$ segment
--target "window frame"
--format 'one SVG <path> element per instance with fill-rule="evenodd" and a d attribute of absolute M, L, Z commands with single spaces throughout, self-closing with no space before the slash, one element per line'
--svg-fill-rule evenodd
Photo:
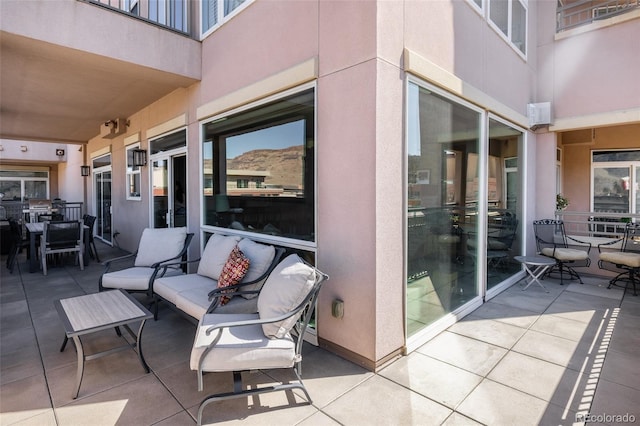
<path fill-rule="evenodd" d="M 492 3 L 500 0 L 486 0 L 486 13 L 485 18 L 491 28 L 521 57 L 526 60 L 527 58 L 529 44 L 528 41 L 529 13 L 527 0 L 503 0 L 507 2 L 507 35 L 502 30 L 491 18 L 491 11 Z M 519 48 L 513 40 L 513 5 L 516 1 L 522 6 L 525 15 L 524 30 L 524 51 Z M 474 0 L 468 0 L 472 2 Z"/>
<path fill-rule="evenodd" d="M 218 20 L 215 24 L 208 28 L 204 28 L 205 4 L 208 0 L 202 0 L 200 3 L 200 30 L 201 40 L 204 39 L 214 32 L 223 25 L 237 15 L 256 0 L 246 0 L 226 15 L 224 13 L 224 8 L 225 0 L 216 0 L 218 12 Z"/>
<path fill-rule="evenodd" d="M 640 149 L 629 149 L 600 149 L 591 151 L 590 160 L 591 164 L 590 171 L 590 211 L 595 212 L 595 170 L 601 168 L 627 168 L 629 171 L 629 183 L 640 181 L 640 160 L 601 161 L 594 161 L 594 155 L 601 152 L 636 152 L 640 155 Z M 627 214 L 638 214 L 640 211 L 640 206 L 636 201 L 640 192 L 640 188 L 635 188 L 635 185 L 630 185 L 628 189 L 628 202 L 627 206 L 628 210 Z"/>
<path fill-rule="evenodd" d="M 222 233 L 226 234 L 244 236 L 257 241 L 298 249 L 315 253 L 317 249 L 317 238 L 313 240 L 307 240 L 240 230 L 212 225 L 205 223 L 205 173 L 204 161 L 205 125 L 225 120 L 229 117 L 251 110 L 256 109 L 309 90 L 313 91 L 314 140 L 313 149 L 314 154 L 313 167 L 313 215 L 314 219 L 313 230 L 314 235 L 318 235 L 318 180 L 317 129 L 318 107 L 317 84 L 313 81 L 266 97 L 259 100 L 230 109 L 220 114 L 214 115 L 200 121 L 199 126 L 200 130 L 199 155 L 199 175 L 201 192 L 200 197 L 202 205 L 200 213 L 200 226 L 203 233 Z"/>
<path fill-rule="evenodd" d="M 135 201 L 142 201 L 142 179 L 141 166 L 135 166 L 129 164 L 129 152 L 135 149 L 140 149 L 140 142 L 136 142 L 125 147 L 125 188 L 126 200 Z M 132 192 L 130 190 L 130 179 L 135 179 L 135 176 L 138 176 L 138 196 L 132 195 Z"/>

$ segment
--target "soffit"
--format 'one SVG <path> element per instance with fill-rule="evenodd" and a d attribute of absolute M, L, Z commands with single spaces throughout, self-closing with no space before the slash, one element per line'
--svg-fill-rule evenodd
<path fill-rule="evenodd" d="M 1 31 L 0 39 L 0 137 L 10 139 L 57 141 L 73 143 L 84 143 L 99 134 L 100 125 L 110 119 L 129 116 L 180 87 L 187 87 L 198 81 L 192 77 L 143 66 L 134 63 Z"/>

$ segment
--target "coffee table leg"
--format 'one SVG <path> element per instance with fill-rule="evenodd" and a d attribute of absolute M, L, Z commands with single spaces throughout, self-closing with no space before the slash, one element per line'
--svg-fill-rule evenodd
<path fill-rule="evenodd" d="M 75 392 L 73 394 L 73 399 L 77 398 L 81 384 L 83 376 L 84 364 L 84 353 L 81 341 L 79 336 L 73 336 L 74 342 L 76 347 L 77 355 L 77 364 L 78 362 L 77 372 Z"/>
<path fill-rule="evenodd" d="M 146 373 L 150 373 L 150 369 L 145 360 L 143 355 L 141 343 L 142 331 L 145 324 L 146 320 L 142 319 L 137 335 L 136 342 L 138 356 L 141 363 Z"/>

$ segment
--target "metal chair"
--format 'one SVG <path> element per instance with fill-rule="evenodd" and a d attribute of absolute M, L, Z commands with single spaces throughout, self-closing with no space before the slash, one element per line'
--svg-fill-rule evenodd
<path fill-rule="evenodd" d="M 148 299 L 152 300 L 152 284 L 156 277 L 165 276 L 180 275 L 184 272 L 179 268 L 163 268 L 162 265 L 181 259 L 186 260 L 187 250 L 194 234 L 186 232 L 186 227 L 179 228 L 146 228 L 143 232 L 136 252 L 131 254 L 112 259 L 104 263 L 105 269 L 99 280 L 99 291 L 114 289 L 122 289 L 131 292 L 147 293 Z M 128 266 L 133 259 L 133 266 L 113 271 L 111 267 L 122 262 L 129 262 L 124 264 Z"/>
<path fill-rule="evenodd" d="M 637 275 L 640 271 L 640 223 L 628 223 L 625 228 L 625 232 L 622 238 L 598 245 L 599 255 L 598 265 L 600 269 L 612 271 L 619 273 L 609 283 L 608 288 L 610 289 L 612 285 L 618 286 L 617 281 L 626 281 L 624 288 L 627 290 L 630 283 L 633 287 L 634 296 L 637 296 L 636 283 L 639 281 Z M 619 247 L 619 250 L 611 251 L 602 251 L 603 247 L 614 246 Z"/>
<path fill-rule="evenodd" d="M 565 272 L 569 274 L 569 279 L 577 279 L 583 285 L 581 278 L 573 267 L 587 267 L 591 264 L 589 254 L 591 247 L 590 243 L 581 241 L 566 235 L 564 224 L 563 220 L 545 219 L 540 220 L 535 220 L 533 224 L 538 254 L 555 259 L 556 265 L 544 274 L 547 276 L 557 270 L 560 274 L 561 285 L 563 285 Z M 582 247 L 580 248 L 570 248 L 570 246 Z"/>
<path fill-rule="evenodd" d="M 14 268 L 17 263 L 18 254 L 25 248 L 29 251 L 29 241 L 23 238 L 22 225 L 16 221 L 12 218 L 9 219 L 10 233 L 11 243 L 8 256 L 6 262 L 6 266 L 12 274 Z"/>
<path fill-rule="evenodd" d="M 191 354 L 190 368 L 198 373 L 198 390 L 203 391 L 203 373 L 208 372 L 233 372 L 234 388 L 233 392 L 210 395 L 201 402 L 197 416 L 198 425 L 202 424 L 203 409 L 209 404 L 218 401 L 270 392 L 301 389 L 310 405 L 311 399 L 301 379 L 302 345 L 305 331 L 312 316 L 314 306 L 322 284 L 328 279 L 327 275 L 302 261 L 295 253 L 283 260 L 274 270 L 266 281 L 258 298 L 259 314 L 205 314 L 199 324 Z M 242 371 L 291 368 L 297 380 L 289 381 L 271 386 L 252 386 L 248 389 L 242 385 Z"/>
<path fill-rule="evenodd" d="M 101 262 L 100 261 L 94 239 L 94 225 L 96 220 L 96 216 L 93 216 L 86 214 L 83 217 L 84 225 L 89 228 L 89 241 L 87 242 L 89 250 L 89 253 L 91 257 L 96 259 L 97 262 Z"/>
<path fill-rule="evenodd" d="M 62 253 L 77 253 L 77 259 L 79 262 L 81 270 L 84 270 L 83 250 L 84 251 L 82 232 L 82 221 L 65 221 L 53 222 L 45 221 L 40 246 L 42 267 L 44 275 L 47 275 L 47 255 Z"/>

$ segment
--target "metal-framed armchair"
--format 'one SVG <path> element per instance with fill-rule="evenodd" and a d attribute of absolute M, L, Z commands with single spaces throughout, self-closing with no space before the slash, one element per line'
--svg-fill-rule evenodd
<path fill-rule="evenodd" d="M 86 214 L 83 217 L 84 225 L 89 228 L 89 240 L 87 243 L 88 247 L 88 251 L 91 257 L 96 259 L 97 262 L 101 262 L 100 261 L 95 243 L 94 236 L 94 226 L 97 218 L 98 217 Z"/>
<path fill-rule="evenodd" d="M 616 285 L 620 281 L 625 281 L 625 292 L 630 283 L 633 287 L 634 296 L 637 296 L 636 284 L 638 281 L 638 273 L 640 273 L 640 223 L 628 223 L 625 228 L 625 232 L 622 238 L 598 245 L 599 255 L 598 265 L 600 269 L 612 271 L 619 273 L 609 283 L 608 288 L 610 289 L 612 285 Z M 608 246 L 612 248 L 614 245 L 620 249 L 608 251 L 602 251 Z"/>
<path fill-rule="evenodd" d="M 203 391 L 203 373 L 208 372 L 233 372 L 234 387 L 232 392 L 209 395 L 201 402 L 198 412 L 198 426 L 202 423 L 203 410 L 209 404 L 217 401 L 269 392 L 301 389 L 309 404 L 312 400 L 301 379 L 302 344 L 304 334 L 312 315 L 316 300 L 322 284 L 328 279 L 327 275 L 302 261 L 298 255 L 292 254 L 279 263 L 265 283 L 258 297 L 259 314 L 205 314 L 200 321 L 191 354 L 190 367 L 198 373 L 198 390 Z M 297 380 L 270 386 L 254 387 L 247 389 L 242 385 L 242 372 L 267 369 L 292 369 Z"/>
<path fill-rule="evenodd" d="M 80 265 L 80 269 L 84 271 L 84 265 L 83 254 L 84 250 L 83 241 L 83 225 L 82 221 L 63 221 L 53 222 L 45 221 L 41 238 L 40 246 L 42 267 L 44 275 L 47 275 L 47 255 L 54 254 L 75 252 Z"/>
<path fill-rule="evenodd" d="M 577 279 L 582 284 L 582 280 L 574 268 L 577 267 L 587 267 L 591 264 L 589 255 L 591 247 L 590 243 L 575 239 L 566 235 L 564 224 L 563 220 L 547 219 L 533 221 L 534 232 L 536 240 L 537 250 L 539 254 L 555 259 L 556 265 L 550 269 L 545 275 L 548 276 L 557 270 L 560 274 L 561 285 L 563 285 L 565 273 L 569 275 L 569 279 Z M 570 248 L 572 246 L 581 248 Z"/>
<path fill-rule="evenodd" d="M 104 262 L 105 269 L 99 280 L 99 292 L 114 289 L 122 289 L 131 292 L 147 293 L 148 298 L 152 299 L 152 284 L 156 277 L 163 276 L 179 275 L 184 272 L 179 268 L 163 268 L 162 265 L 181 259 L 186 259 L 187 251 L 194 234 L 186 232 L 186 227 L 179 228 L 146 228 L 143 232 L 136 252 Z M 133 266 L 118 270 L 111 271 L 115 264 L 126 261 L 129 266 L 133 259 Z"/>

